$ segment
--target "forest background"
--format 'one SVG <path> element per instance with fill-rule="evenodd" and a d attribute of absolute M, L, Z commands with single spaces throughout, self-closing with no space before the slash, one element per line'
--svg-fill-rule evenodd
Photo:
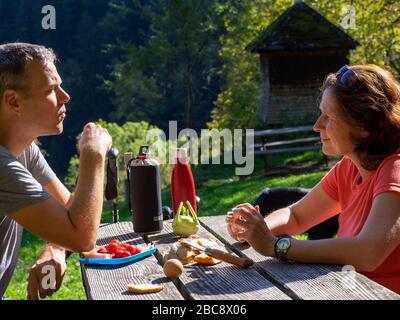
<path fill-rule="evenodd" d="M 43 148 L 47 153 L 47 160 L 61 179 L 71 182 L 76 174 L 77 158 L 76 138 L 86 122 L 101 120 L 113 128 L 122 152 L 131 151 L 132 145 L 125 144 L 123 125 L 130 127 L 132 139 L 138 138 L 150 127 L 157 127 L 167 132 L 169 119 L 178 121 L 178 129 L 192 128 L 198 131 L 202 128 L 264 128 L 256 113 L 256 107 L 260 94 L 259 56 L 246 51 L 246 46 L 257 38 L 266 27 L 287 8 L 294 4 L 294 0 L 65 0 L 13 0 L 0 0 L 0 43 L 19 41 L 37 43 L 53 48 L 59 59 L 58 68 L 66 90 L 71 96 L 63 134 L 56 137 L 45 137 L 40 139 Z M 330 0 L 309 0 L 304 2 L 324 15 L 327 19 L 341 28 L 361 44 L 351 54 L 350 63 L 374 63 L 389 69 L 398 77 L 400 73 L 400 4 L 390 0 L 364 0 L 360 1 Z M 42 8 L 46 5 L 53 5 L 56 11 L 56 28 L 47 30 L 42 28 Z M 347 9 L 350 4 L 355 16 L 349 18 Z"/>

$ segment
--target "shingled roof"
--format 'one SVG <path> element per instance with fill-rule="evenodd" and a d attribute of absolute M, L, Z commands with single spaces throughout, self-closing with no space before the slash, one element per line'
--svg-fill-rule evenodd
<path fill-rule="evenodd" d="M 318 12 L 310 7 L 302 1 L 297 1 L 294 5 L 288 9 L 280 16 L 266 29 L 262 32 L 262 36 L 245 48 L 253 53 L 259 53 L 284 50 L 285 51 L 315 49 L 320 49 L 343 48 L 353 49 L 360 44 L 343 31 L 331 23 Z"/>

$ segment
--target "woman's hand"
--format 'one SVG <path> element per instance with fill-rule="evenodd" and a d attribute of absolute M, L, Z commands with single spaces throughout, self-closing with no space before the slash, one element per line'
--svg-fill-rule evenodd
<path fill-rule="evenodd" d="M 262 215 L 260 214 L 258 205 L 254 207 L 247 203 L 239 205 L 232 209 L 233 217 L 231 228 L 234 230 L 240 230 L 235 233 L 238 241 L 246 241 L 259 253 L 266 256 L 274 256 L 274 243 L 276 238 L 269 229 Z"/>
<path fill-rule="evenodd" d="M 245 242 L 245 240 L 239 240 L 237 237 L 237 233 L 241 231 L 242 228 L 240 228 L 237 226 L 233 224 L 234 216 L 233 212 L 231 211 L 230 210 L 227 214 L 226 219 L 227 226 L 227 230 L 230 236 L 234 239 L 240 242 Z"/>

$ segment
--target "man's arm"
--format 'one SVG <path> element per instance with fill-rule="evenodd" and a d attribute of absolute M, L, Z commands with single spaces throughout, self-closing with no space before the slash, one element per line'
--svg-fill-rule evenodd
<path fill-rule="evenodd" d="M 72 194 L 56 176 L 55 178 L 43 187 L 66 209 L 69 209 L 72 203 L 73 199 L 73 192 Z M 54 250 L 63 251 L 67 258 L 71 252 L 67 252 L 63 247 L 58 246 L 51 243 L 47 243 L 42 251 L 48 250 L 52 251 Z"/>
<path fill-rule="evenodd" d="M 58 200 L 52 198 L 19 210 L 9 216 L 31 232 L 42 238 L 74 251 L 90 251 L 95 245 L 101 215 L 103 199 L 104 166 L 106 153 L 111 146 L 111 138 L 106 130 L 92 123 L 85 126 L 80 142 L 80 167 L 78 184 L 73 198 L 70 205 L 69 209 L 65 209 Z M 64 196 L 61 201 L 66 201 Z"/>
<path fill-rule="evenodd" d="M 35 263 L 31 268 L 29 274 L 27 290 L 27 298 L 30 300 L 38 300 L 40 295 L 43 300 L 46 296 L 50 296 L 61 287 L 62 282 L 66 269 L 66 256 L 67 252 L 64 248 L 51 243 L 47 243 L 43 248 L 39 257 Z M 43 187 L 63 206 L 67 209 L 71 206 L 73 196 L 57 177 L 56 177 Z M 45 289 L 42 284 L 44 277 L 48 277 L 47 273 L 43 271 L 45 267 L 51 267 L 55 272 L 55 282 L 52 287 Z"/>
<path fill-rule="evenodd" d="M 69 209 L 72 203 L 73 199 L 73 192 L 72 194 L 56 176 L 55 178 L 45 185 L 44 187 L 48 193 L 49 192 L 52 196 L 52 197 L 56 199 L 64 208 Z"/>

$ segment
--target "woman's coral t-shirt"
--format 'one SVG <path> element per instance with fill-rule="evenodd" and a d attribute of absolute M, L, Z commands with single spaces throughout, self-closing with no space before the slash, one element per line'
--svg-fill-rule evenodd
<path fill-rule="evenodd" d="M 358 235 L 362 229 L 371 209 L 374 198 L 378 195 L 384 192 L 396 192 L 400 197 L 400 153 L 387 157 L 373 173 L 366 180 L 361 183 L 361 176 L 357 168 L 351 160 L 345 156 L 331 169 L 321 182 L 322 187 L 329 196 L 340 203 L 341 207 L 341 213 L 339 216 L 339 224 L 338 237 L 349 237 Z M 400 294 L 400 244 L 378 268 L 371 272 L 360 272 L 369 278 Z"/>

